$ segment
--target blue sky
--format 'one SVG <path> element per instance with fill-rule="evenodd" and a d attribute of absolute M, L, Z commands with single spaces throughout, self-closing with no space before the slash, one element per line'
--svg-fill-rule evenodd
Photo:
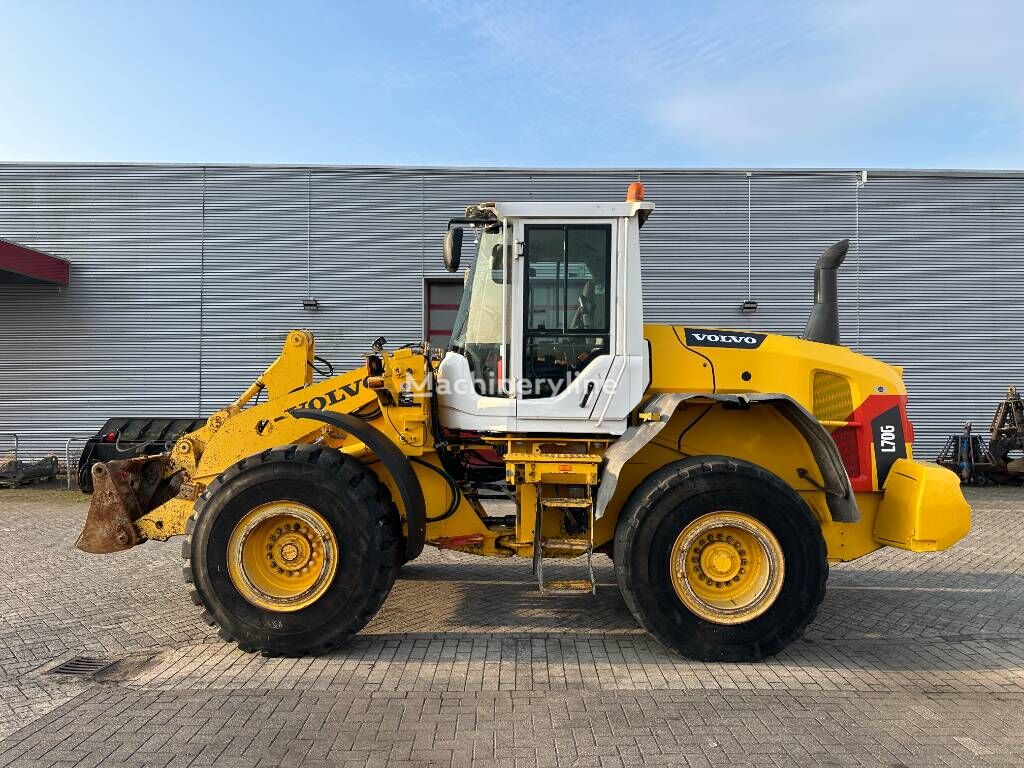
<path fill-rule="evenodd" d="M 58 2 L 46 0 L 0 0 L 0 160 L 222 162 L 605 167 L 1024 167 L 1024 65 L 1020 51 L 1024 2 L 688 2 L 525 2 L 413 0 L 386 2 Z"/>

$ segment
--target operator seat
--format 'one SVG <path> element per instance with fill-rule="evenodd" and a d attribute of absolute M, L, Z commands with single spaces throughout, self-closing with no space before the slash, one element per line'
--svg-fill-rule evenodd
<path fill-rule="evenodd" d="M 578 298 L 577 307 L 573 316 L 570 328 L 576 330 L 588 329 L 588 322 L 593 323 L 594 305 L 594 279 L 589 279 L 585 284 Z"/>

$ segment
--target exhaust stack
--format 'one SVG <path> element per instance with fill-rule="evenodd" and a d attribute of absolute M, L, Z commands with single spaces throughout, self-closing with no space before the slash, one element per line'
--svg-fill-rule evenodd
<path fill-rule="evenodd" d="M 837 275 L 838 269 L 845 259 L 849 246 L 849 239 L 844 239 L 827 248 L 817 261 L 814 274 L 814 302 L 802 339 L 834 345 L 840 345 Z"/>

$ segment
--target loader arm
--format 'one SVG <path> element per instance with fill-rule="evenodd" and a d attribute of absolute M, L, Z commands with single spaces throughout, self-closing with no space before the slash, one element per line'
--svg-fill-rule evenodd
<path fill-rule="evenodd" d="M 327 410 L 337 413 L 353 413 L 377 401 L 376 393 L 362 384 L 366 371 L 359 369 L 313 383 L 314 340 L 307 331 L 291 331 L 279 356 L 233 403 L 213 414 L 205 426 L 178 439 L 169 453 L 95 464 L 92 471 L 95 489 L 84 528 L 75 546 L 84 551 L 100 554 L 125 550 L 148 539 L 163 540 L 184 533 L 195 502 L 214 478 L 240 460 L 281 444 L 313 441 L 315 434 L 331 427 L 310 420 L 293 418 L 290 412 L 298 409 Z M 361 441 L 352 437 L 349 452 L 359 452 Z M 265 391 L 268 399 L 256 403 Z"/>

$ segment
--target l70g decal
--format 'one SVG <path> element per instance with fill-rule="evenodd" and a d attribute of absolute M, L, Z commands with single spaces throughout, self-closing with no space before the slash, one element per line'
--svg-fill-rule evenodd
<path fill-rule="evenodd" d="M 893 465 L 897 459 L 906 458 L 906 446 L 901 413 L 898 406 L 894 406 L 872 419 L 871 426 L 874 445 L 877 483 L 877 487 L 881 489 Z"/>

